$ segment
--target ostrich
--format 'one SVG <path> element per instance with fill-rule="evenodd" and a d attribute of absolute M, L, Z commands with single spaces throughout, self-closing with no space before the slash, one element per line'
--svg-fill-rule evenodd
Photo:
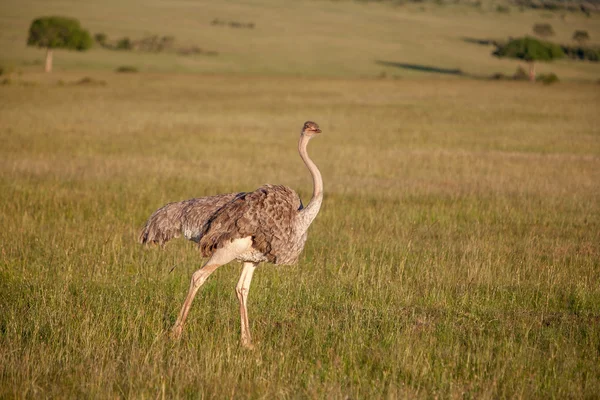
<path fill-rule="evenodd" d="M 298 145 L 299 154 L 312 175 L 313 183 L 313 195 L 309 203 L 304 208 L 297 192 L 285 186 L 265 184 L 252 192 L 232 193 L 191 199 L 167 204 L 153 213 L 146 223 L 139 237 L 141 244 L 152 243 L 161 245 L 182 234 L 188 239 L 198 243 L 203 256 L 208 258 L 204 265 L 193 274 L 188 293 L 172 331 L 173 338 L 179 338 L 195 295 L 206 280 L 217 268 L 234 260 L 242 261 L 242 272 L 235 290 L 240 305 L 241 327 L 241 342 L 244 347 L 252 348 L 252 341 L 248 322 L 247 301 L 252 275 L 260 262 L 269 262 L 276 265 L 288 265 L 296 263 L 307 239 L 307 230 L 319 211 L 323 197 L 323 184 L 320 172 L 307 153 L 308 141 L 322 131 L 315 122 L 307 121 L 303 126 Z"/>

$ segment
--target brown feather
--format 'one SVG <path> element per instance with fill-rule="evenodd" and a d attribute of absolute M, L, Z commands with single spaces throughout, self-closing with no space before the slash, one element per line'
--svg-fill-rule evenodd
<path fill-rule="evenodd" d="M 184 234 L 186 238 L 198 242 L 201 234 L 205 229 L 207 223 L 215 213 L 223 206 L 234 199 L 236 197 L 245 193 L 231 193 L 229 194 L 211 196 L 191 199 L 179 202 L 170 203 L 160 208 L 151 215 L 141 232 L 138 239 L 140 243 L 152 243 L 162 245 L 171 239 L 176 238 Z"/>
<path fill-rule="evenodd" d="M 252 192 L 241 194 L 219 209 L 210 220 L 200 238 L 199 245 L 204 256 L 210 256 L 215 250 L 236 239 L 252 236 L 253 249 L 263 254 L 266 259 L 275 264 L 291 264 L 295 263 L 303 247 L 305 236 L 296 232 L 295 219 L 301 206 L 299 197 L 291 188 L 275 185 L 265 185 Z"/>

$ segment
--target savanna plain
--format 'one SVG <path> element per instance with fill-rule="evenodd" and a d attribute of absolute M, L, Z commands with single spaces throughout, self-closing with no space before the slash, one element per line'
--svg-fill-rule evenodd
<path fill-rule="evenodd" d="M 600 212 L 597 89 L 579 85 L 547 87 L 519 83 L 328 80 L 310 79 L 139 75 L 135 79 L 109 76 L 105 87 L 49 86 L 2 88 L 1 214 L 0 367 L 2 397 L 153 397 L 157 396 L 276 397 L 464 396 L 483 397 L 592 397 L 599 392 L 600 306 L 599 274 Z M 324 131 L 308 149 L 323 172 L 326 194 L 322 211 L 312 227 L 304 254 L 296 267 L 259 266 L 250 294 L 251 325 L 258 346 L 250 352 L 240 348 L 238 304 L 233 290 L 241 268 L 228 264 L 214 273 L 196 298 L 183 339 L 173 343 L 167 335 L 186 293 L 191 273 L 202 264 L 197 250 L 190 242 L 171 242 L 163 249 L 146 249 L 135 243 L 139 228 L 154 209 L 169 201 L 224 192 L 252 190 L 262 183 L 284 183 L 297 189 L 306 202 L 311 193 L 310 178 L 295 151 L 299 129 L 307 116 L 319 122 Z"/>
<path fill-rule="evenodd" d="M 558 64 L 573 79 L 553 85 L 416 75 L 398 79 L 351 76 L 303 76 L 255 71 L 249 74 L 153 71 L 125 74 L 68 63 L 50 75 L 25 67 L 18 78 L 0 88 L 0 398 L 598 398 L 600 382 L 600 86 L 580 80 L 598 73 L 587 65 Z M 135 241 L 148 215 L 167 202 L 227 192 L 250 191 L 267 182 L 293 187 L 307 203 L 312 190 L 310 177 L 295 148 L 303 123 L 307 118 L 319 123 L 324 133 L 310 142 L 309 152 L 324 176 L 325 198 L 298 266 L 259 266 L 248 299 L 255 350 L 240 347 L 238 302 L 234 290 L 241 268 L 234 263 L 219 268 L 202 287 L 192 307 L 182 339 L 173 341 L 168 335 L 187 292 L 191 275 L 203 262 L 195 245 L 180 239 L 159 248 L 144 248 Z M 338 2 L 319 7 L 343 7 Z"/>

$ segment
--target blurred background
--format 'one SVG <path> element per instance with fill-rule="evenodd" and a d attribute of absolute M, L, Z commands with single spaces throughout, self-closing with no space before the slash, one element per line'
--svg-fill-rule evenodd
<path fill-rule="evenodd" d="M 568 55 L 552 65 L 542 64 L 538 69 L 544 73 L 554 72 L 561 80 L 591 81 L 600 79 L 598 64 L 598 48 L 600 44 L 599 3 L 595 1 L 479 0 L 353 1 L 337 0 L 284 1 L 270 0 L 209 2 L 205 1 L 109 0 L 100 3 L 86 0 L 78 1 L 4 0 L 0 6 L 0 62 L 5 70 L 31 71 L 44 64 L 44 48 L 26 47 L 30 23 L 37 17 L 58 16 L 76 18 L 93 39 L 90 49 L 84 52 L 58 50 L 54 62 L 57 70 L 114 70 L 122 67 L 147 72 L 235 73 L 239 74 L 387 78 L 454 76 L 484 79 L 514 75 L 519 63 L 513 59 L 493 57 L 492 53 L 511 39 L 530 36 L 562 46 Z"/>

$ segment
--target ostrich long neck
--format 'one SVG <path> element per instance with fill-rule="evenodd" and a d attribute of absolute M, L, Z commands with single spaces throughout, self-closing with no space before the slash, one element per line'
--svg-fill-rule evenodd
<path fill-rule="evenodd" d="M 323 183 L 320 171 L 308 155 L 307 150 L 307 145 L 310 139 L 310 137 L 306 135 L 301 135 L 298 146 L 300 156 L 309 170 L 313 179 L 313 195 L 306 207 L 299 211 L 298 218 L 298 226 L 301 232 L 305 232 L 315 218 L 319 211 L 323 197 Z"/>

